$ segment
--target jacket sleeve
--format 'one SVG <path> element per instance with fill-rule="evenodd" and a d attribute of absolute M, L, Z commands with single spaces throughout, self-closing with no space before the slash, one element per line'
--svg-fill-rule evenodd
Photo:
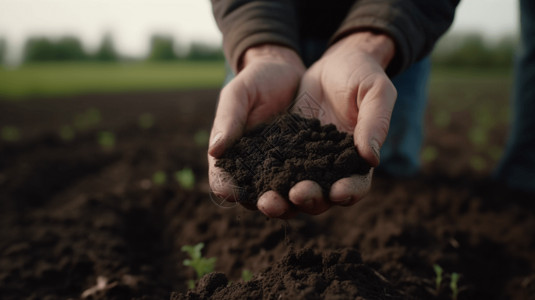
<path fill-rule="evenodd" d="M 298 34 L 295 12 L 293 1 L 289 0 L 266 0 L 262 1 L 240 0 L 212 0 L 212 7 L 214 16 L 217 24 L 223 35 L 223 49 L 226 57 L 234 71 L 238 70 L 241 56 L 249 48 L 253 46 L 265 43 L 277 44 L 291 48 L 299 53 Z"/>
<path fill-rule="evenodd" d="M 438 38 L 447 30 L 453 21 L 455 9 L 460 0 L 361 0 L 355 2 L 345 19 L 331 40 L 331 44 L 354 32 L 364 30 L 372 30 L 385 33 L 394 40 L 396 47 L 396 53 L 386 70 L 390 76 L 396 75 L 407 68 L 411 64 L 429 54 Z"/>

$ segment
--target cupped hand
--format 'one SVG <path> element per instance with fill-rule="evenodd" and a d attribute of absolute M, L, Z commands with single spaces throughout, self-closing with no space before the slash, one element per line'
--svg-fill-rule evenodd
<path fill-rule="evenodd" d="M 212 191 L 220 199 L 231 201 L 237 201 L 239 189 L 227 173 L 215 166 L 215 162 L 231 144 L 242 136 L 244 131 L 269 120 L 289 107 L 295 95 L 305 68 L 299 56 L 292 49 L 274 45 L 261 45 L 247 50 L 243 57 L 243 67 L 234 79 L 222 89 L 210 137 L 210 145 L 208 151 L 209 173 L 209 180 Z M 273 215 L 269 213 L 272 208 L 268 205 L 268 216 Z"/>
<path fill-rule="evenodd" d="M 306 114 L 312 111 L 323 124 L 335 124 L 339 130 L 353 134 L 355 146 L 359 154 L 373 167 L 379 164 L 379 150 L 386 138 L 397 93 L 392 83 L 384 71 L 394 53 L 394 44 L 387 36 L 366 32 L 352 34 L 334 44 L 303 76 L 300 86 L 299 95 L 293 110 Z M 290 190 L 289 199 L 292 204 L 271 196 L 269 201 L 260 198 L 258 206 L 269 212 L 273 211 L 284 216 L 299 210 L 311 214 L 320 214 L 333 205 L 345 206 L 354 204 L 367 194 L 371 185 L 373 168 L 365 175 L 356 175 L 336 181 L 331 187 L 326 200 L 319 185 L 312 181 L 303 181 L 298 183 Z"/>

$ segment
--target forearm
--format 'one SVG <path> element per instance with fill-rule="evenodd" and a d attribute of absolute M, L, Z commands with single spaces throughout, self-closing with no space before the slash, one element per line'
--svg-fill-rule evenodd
<path fill-rule="evenodd" d="M 367 31 L 381 32 L 387 35 L 394 41 L 396 49 L 395 54 L 387 68 L 387 73 L 392 76 L 397 74 L 416 61 L 429 54 L 438 38 L 448 29 L 452 22 L 455 10 L 459 0 L 435 0 L 431 2 L 427 0 L 408 0 L 404 1 L 386 0 L 360 0 L 355 3 L 340 27 L 334 35 L 331 42 L 334 43 L 356 32 Z"/>
<path fill-rule="evenodd" d="M 248 48 L 245 52 L 241 61 L 239 68 L 240 70 L 250 64 L 256 62 L 260 61 L 273 62 L 277 62 L 286 63 L 299 68 L 304 68 L 303 62 L 295 50 L 287 47 L 271 44 L 261 44 Z"/>
<path fill-rule="evenodd" d="M 343 38 L 330 47 L 328 51 L 335 51 L 341 47 L 345 47 L 354 51 L 364 52 L 370 56 L 385 70 L 393 58 L 396 51 L 394 42 L 392 38 L 385 34 L 368 31 L 359 31 L 348 35 Z"/>
<path fill-rule="evenodd" d="M 274 0 L 255 1 L 235 0 L 212 0 L 213 13 L 218 26 L 223 35 L 223 47 L 226 57 L 234 71 L 238 71 L 240 69 L 245 52 L 252 47 L 265 44 L 279 45 L 289 48 L 298 54 L 298 36 L 294 5 L 292 1 Z"/>

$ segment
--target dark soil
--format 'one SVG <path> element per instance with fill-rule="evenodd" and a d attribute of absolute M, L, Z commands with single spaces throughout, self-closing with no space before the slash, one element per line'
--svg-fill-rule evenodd
<path fill-rule="evenodd" d="M 256 204 L 258 197 L 268 190 L 274 190 L 284 197 L 288 197 L 288 193 L 291 187 L 300 181 L 309 180 L 317 182 L 322 188 L 323 192 L 327 196 L 330 187 L 336 180 L 356 174 L 363 175 L 369 173 L 370 167 L 365 160 L 360 157 L 354 145 L 353 136 L 337 130 L 333 124 L 321 126 L 318 119 L 307 119 L 295 114 L 284 114 L 267 124 L 262 125 L 247 133 L 225 152 L 215 165 L 229 173 L 236 182 L 240 190 L 238 202 L 249 204 Z"/>
<path fill-rule="evenodd" d="M 0 141 L 0 299 L 162 299 L 196 297 L 290 299 L 390 299 L 451 299 L 448 276 L 455 271 L 461 275 L 459 299 L 535 299 L 535 198 L 512 192 L 484 179 L 488 172 L 471 169 L 470 156 L 480 150 L 470 148 L 466 133 L 473 120 L 463 112 L 453 114 L 448 128 L 438 128 L 429 122 L 426 145 L 437 147 L 440 154 L 436 160 L 425 163 L 422 175 L 407 179 L 396 179 L 376 174 L 368 197 L 352 207 L 335 207 L 320 216 L 299 215 L 288 222 L 266 218 L 261 214 L 239 206 L 221 207 L 211 197 L 207 182 L 206 145 L 194 142 L 199 130 L 209 131 L 218 91 L 204 91 L 82 96 L 64 99 L 31 99 L 16 103 L 0 101 L 0 126 L 11 125 L 21 129 L 21 140 L 12 142 Z M 215 272 L 202 279 L 195 290 L 188 293 L 187 281 L 195 278 L 195 272 L 181 263 L 187 257 L 180 247 L 204 242 L 203 255 L 217 258 Z M 87 128 L 77 129 L 73 140 L 62 140 L 57 130 L 90 108 L 101 111 L 101 121 Z M 193 189 L 185 189 L 174 180 L 174 171 L 191 167 L 197 179 Z M 113 131 L 116 140 L 114 148 L 103 148 L 96 142 L 100 130 Z M 147 111 L 154 116 L 155 125 L 147 130 L 138 127 L 138 117 Z M 506 127 L 493 128 L 492 144 L 499 147 L 505 138 Z M 444 270 L 444 280 L 436 292 L 433 264 L 439 264 Z M 167 174 L 167 181 L 158 184 L 151 179 L 157 170 Z M 507 106 L 507 100 L 484 98 L 486 104 Z M 245 268 L 254 274 L 252 281 L 243 282 L 240 277 Z"/>

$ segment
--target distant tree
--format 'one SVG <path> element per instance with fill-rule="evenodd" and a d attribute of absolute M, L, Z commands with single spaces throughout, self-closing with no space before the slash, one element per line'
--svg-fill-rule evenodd
<path fill-rule="evenodd" d="M 54 60 L 61 61 L 67 61 L 65 60 L 74 61 L 88 60 L 88 55 L 84 50 L 82 44 L 78 38 L 74 37 L 63 37 L 58 40 L 54 45 L 55 49 L 55 55 Z"/>
<path fill-rule="evenodd" d="M 152 61 L 163 61 L 174 60 L 179 59 L 174 49 L 174 42 L 172 37 L 168 36 L 158 35 L 154 35 L 151 39 L 150 53 L 149 54 L 148 59 Z"/>
<path fill-rule="evenodd" d="M 5 39 L 1 38 L 0 39 L 0 64 L 3 64 L 5 62 L 5 58 L 7 49 L 7 43 Z"/>
<path fill-rule="evenodd" d="M 26 42 L 24 48 L 23 61 L 26 63 L 44 61 L 50 61 L 54 60 L 55 56 L 55 47 L 52 41 L 47 38 L 43 37 L 30 37 Z"/>
<path fill-rule="evenodd" d="M 218 46 L 213 46 L 208 44 L 197 42 L 193 42 L 190 47 L 189 51 L 185 58 L 188 60 L 224 60 L 223 50 Z"/>
<path fill-rule="evenodd" d="M 115 61 L 119 60 L 119 56 L 115 49 L 115 48 L 112 36 L 110 34 L 106 34 L 103 38 L 99 48 L 98 49 L 94 55 L 93 58 L 98 61 L 102 61 L 106 62 Z"/>
<path fill-rule="evenodd" d="M 441 65 L 449 67 L 457 67 L 466 66 L 478 68 L 510 68 L 512 65 L 513 55 L 517 44 L 515 38 L 511 37 L 505 37 L 497 43 L 490 43 L 486 41 L 481 34 L 475 33 L 471 33 L 460 36 L 456 36 L 451 38 L 445 42 L 439 42 L 433 54 L 433 63 L 436 65 Z"/>
<path fill-rule="evenodd" d="M 86 60 L 88 56 L 83 47 L 79 39 L 75 37 L 68 37 L 63 37 L 56 41 L 50 39 L 45 37 L 32 37 L 27 40 L 24 49 L 23 61 L 26 63 L 34 62 L 55 61 L 75 61 Z"/>

